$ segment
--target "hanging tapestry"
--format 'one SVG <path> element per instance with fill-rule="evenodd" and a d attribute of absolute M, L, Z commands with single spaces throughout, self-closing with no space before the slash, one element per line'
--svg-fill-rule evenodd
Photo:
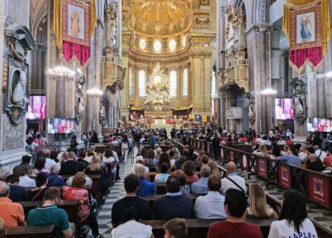
<path fill-rule="evenodd" d="M 291 66 L 299 75 L 307 63 L 311 65 L 314 71 L 316 71 L 322 62 L 326 53 L 330 35 L 329 0 L 286 0 L 284 6 L 283 29 L 289 40 L 290 45 L 289 60 Z"/>
<path fill-rule="evenodd" d="M 84 3 L 76 0 L 54 0 L 53 7 L 53 30 L 56 36 L 56 40 L 57 46 L 62 52 L 64 61 L 70 62 L 75 58 L 82 66 L 86 64 L 90 58 L 90 38 L 93 32 L 93 30 L 96 24 L 96 13 L 95 0 L 91 0 L 89 4 Z"/>

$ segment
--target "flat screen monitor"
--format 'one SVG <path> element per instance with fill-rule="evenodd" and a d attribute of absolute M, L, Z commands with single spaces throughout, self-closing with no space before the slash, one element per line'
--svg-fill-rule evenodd
<path fill-rule="evenodd" d="M 294 119 L 294 111 L 292 105 L 292 99 L 287 98 L 283 99 L 276 98 L 275 101 L 275 112 L 276 120 L 285 120 Z"/>
<path fill-rule="evenodd" d="M 76 129 L 76 120 L 74 119 L 67 119 L 55 118 L 51 118 L 53 119 L 48 119 L 48 133 L 51 134 L 67 134 L 74 133 Z"/>
<path fill-rule="evenodd" d="M 332 121 L 331 119 L 319 118 L 310 118 L 307 123 L 307 131 L 310 132 L 320 132 L 324 133 L 328 132 L 332 132 Z"/>
<path fill-rule="evenodd" d="M 28 111 L 26 115 L 26 119 L 31 120 L 38 119 L 45 120 L 46 118 L 46 96 L 30 96 L 29 99 Z"/>

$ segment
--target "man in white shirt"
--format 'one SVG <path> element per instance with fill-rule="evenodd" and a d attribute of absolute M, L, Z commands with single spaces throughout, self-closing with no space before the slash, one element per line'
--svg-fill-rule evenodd
<path fill-rule="evenodd" d="M 233 162 L 229 162 L 227 165 L 227 177 L 221 179 L 221 190 L 222 194 L 226 194 L 226 192 L 229 188 L 233 188 L 244 192 L 246 193 L 247 189 L 244 178 L 240 177 L 242 176 L 237 175 L 236 169 L 236 164 Z"/>
<path fill-rule="evenodd" d="M 56 165 L 56 161 L 55 161 L 52 159 L 50 159 L 50 153 L 51 153 L 49 149 L 44 149 L 43 151 L 43 155 L 46 161 L 45 165 L 45 169 L 46 169 L 50 171 L 51 167 L 54 165 Z"/>
<path fill-rule="evenodd" d="M 208 182 L 208 187 L 209 191 L 207 195 L 198 197 L 196 200 L 194 208 L 195 213 L 197 217 L 197 218 L 204 219 L 222 219 L 227 217 L 226 213 L 224 209 L 224 205 L 225 197 L 222 195 L 220 193 L 221 182 L 219 177 L 214 175 L 213 175 L 209 177 Z"/>
<path fill-rule="evenodd" d="M 22 187 L 36 187 L 36 181 L 33 179 L 29 177 L 32 175 L 33 171 L 32 167 L 30 165 L 25 168 L 24 169 L 23 171 L 24 175 L 19 177 L 19 181 L 18 185 Z"/>

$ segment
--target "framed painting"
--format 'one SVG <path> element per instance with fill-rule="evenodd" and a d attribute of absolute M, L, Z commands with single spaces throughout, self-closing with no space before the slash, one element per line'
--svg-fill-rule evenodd
<path fill-rule="evenodd" d="M 293 49 L 312 48 L 310 47 L 320 46 L 322 42 L 321 33 L 322 29 L 321 18 L 320 5 L 314 7 L 298 10 L 291 10 L 290 39 L 291 48 Z"/>
<path fill-rule="evenodd" d="M 73 43 L 86 46 L 90 46 L 89 27 L 89 5 L 84 3 L 73 0 L 63 0 L 62 10 L 63 14 L 62 16 L 63 32 L 63 40 Z"/>

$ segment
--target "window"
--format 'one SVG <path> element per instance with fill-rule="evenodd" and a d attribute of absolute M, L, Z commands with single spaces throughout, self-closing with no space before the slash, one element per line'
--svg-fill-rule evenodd
<path fill-rule="evenodd" d="M 182 86 L 182 95 L 184 96 L 188 96 L 188 70 L 186 67 L 183 71 L 183 76 L 182 81 L 183 79 Z"/>
<path fill-rule="evenodd" d="M 170 74 L 170 96 L 172 97 L 176 97 L 177 83 L 177 75 L 176 71 L 171 71 Z"/>
<path fill-rule="evenodd" d="M 129 96 L 134 96 L 134 88 L 133 73 L 133 69 L 131 68 L 129 68 L 129 77 L 128 75 L 129 79 Z"/>
<path fill-rule="evenodd" d="M 139 73 L 139 96 L 141 97 L 145 97 L 146 95 L 146 77 L 145 72 L 144 70 L 140 70 Z"/>

